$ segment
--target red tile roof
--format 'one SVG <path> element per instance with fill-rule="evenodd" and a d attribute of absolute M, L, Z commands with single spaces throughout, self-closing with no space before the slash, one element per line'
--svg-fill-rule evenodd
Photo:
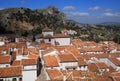
<path fill-rule="evenodd" d="M 49 67 L 59 66 L 57 58 L 54 56 L 50 56 L 49 54 L 48 56 L 44 56 L 43 58 L 46 66 Z"/>
<path fill-rule="evenodd" d="M 35 59 L 22 59 L 21 62 L 21 64 L 25 66 L 28 65 L 36 65 L 37 64 L 37 60 Z"/>
<path fill-rule="evenodd" d="M 60 81 L 61 80 L 62 81 L 63 79 L 62 71 L 61 73 L 60 70 L 52 69 L 48 69 L 46 70 L 51 80 L 59 80 Z"/>
<path fill-rule="evenodd" d="M 119 76 L 120 78 L 120 72 L 114 72 L 109 75 L 111 76 L 117 76 L 115 77 Z"/>
<path fill-rule="evenodd" d="M 120 77 L 113 77 L 114 81 L 120 81 Z"/>
<path fill-rule="evenodd" d="M 71 54 L 58 54 L 58 56 L 60 60 L 60 62 L 77 62 L 77 59 Z"/>
<path fill-rule="evenodd" d="M 81 60 L 78 60 L 78 65 L 81 66 L 87 66 L 87 64 L 83 59 L 79 59 Z"/>
<path fill-rule="evenodd" d="M 49 47 L 43 51 L 42 52 L 43 55 L 50 53 L 54 51 L 58 51 L 56 49 L 52 47 Z"/>
<path fill-rule="evenodd" d="M 21 61 L 19 60 L 14 60 L 12 64 L 12 66 L 20 66 L 21 65 Z"/>
<path fill-rule="evenodd" d="M 38 54 L 39 52 L 37 49 L 33 48 L 28 48 L 28 52 L 29 51 L 34 54 Z"/>
<path fill-rule="evenodd" d="M 39 57 L 39 55 L 34 54 L 30 54 L 29 53 L 28 58 L 33 59 L 38 59 Z"/>
<path fill-rule="evenodd" d="M 22 67 L 18 66 L 16 67 L 10 67 L 0 68 L 0 78 L 2 78 L 15 77 L 22 76 Z"/>
<path fill-rule="evenodd" d="M 116 59 L 118 58 L 112 57 L 108 59 L 113 63 L 118 66 L 120 66 L 120 60 Z"/>
<path fill-rule="evenodd" d="M 108 67 L 105 63 L 101 62 L 97 62 L 96 64 L 99 69 L 108 68 Z"/>
<path fill-rule="evenodd" d="M 98 70 L 98 66 L 97 68 L 96 64 L 92 63 L 88 65 L 88 67 L 89 71 L 94 72 L 96 72 Z"/>
<path fill-rule="evenodd" d="M 78 50 L 75 46 L 56 46 L 55 49 L 57 49 L 59 51 L 67 50 L 68 52 L 72 52 L 72 53 L 77 59 L 80 55 L 80 54 Z"/>
<path fill-rule="evenodd" d="M 0 56 L 0 64 L 10 63 L 11 61 L 11 57 L 9 56 Z"/>
<path fill-rule="evenodd" d="M 53 47 L 53 45 L 45 43 L 41 43 L 39 46 L 40 49 L 43 50 L 48 48 L 49 47 Z"/>

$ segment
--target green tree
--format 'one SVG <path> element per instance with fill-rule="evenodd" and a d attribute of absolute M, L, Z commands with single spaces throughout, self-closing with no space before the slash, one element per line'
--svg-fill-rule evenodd
<path fill-rule="evenodd" d="M 113 40 L 115 42 L 120 44 L 120 34 L 116 34 Z"/>

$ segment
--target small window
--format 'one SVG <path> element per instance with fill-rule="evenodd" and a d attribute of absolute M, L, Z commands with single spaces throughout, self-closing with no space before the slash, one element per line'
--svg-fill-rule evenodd
<path fill-rule="evenodd" d="M 3 81 L 3 79 L 0 79 L 0 81 Z"/>
<path fill-rule="evenodd" d="M 49 42 L 51 42 L 51 38 L 49 38 Z"/>
<path fill-rule="evenodd" d="M 17 81 L 17 79 L 15 78 L 13 78 L 12 81 Z"/>
<path fill-rule="evenodd" d="M 9 67 L 9 65 L 6 65 L 6 67 Z"/>
<path fill-rule="evenodd" d="M 19 78 L 19 81 L 22 81 L 22 78 Z"/>
<path fill-rule="evenodd" d="M 76 68 L 73 68 L 74 71 Z"/>

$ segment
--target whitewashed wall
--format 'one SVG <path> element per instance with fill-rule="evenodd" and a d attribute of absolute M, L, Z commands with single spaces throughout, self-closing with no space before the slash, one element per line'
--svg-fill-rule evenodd
<path fill-rule="evenodd" d="M 30 65 L 28 66 L 24 66 L 24 70 L 33 70 L 37 69 L 37 66 L 35 65 Z"/>
<path fill-rule="evenodd" d="M 44 39 L 45 43 L 52 43 L 50 44 L 55 45 L 55 40 L 53 39 L 52 38 L 50 42 L 49 39 Z"/>
<path fill-rule="evenodd" d="M 37 77 L 37 71 L 35 70 L 28 70 L 26 71 L 22 71 L 23 79 L 22 81 L 35 81 L 35 80 Z"/>
<path fill-rule="evenodd" d="M 0 41 L 0 46 L 5 45 L 5 42 L 4 41 Z"/>
<path fill-rule="evenodd" d="M 77 66 L 78 68 L 78 63 L 76 62 L 66 62 L 58 64 L 60 65 L 60 69 L 66 70 L 65 66 L 66 67 L 74 66 L 72 67 Z"/>
<path fill-rule="evenodd" d="M 70 45 L 70 38 L 55 38 L 55 41 L 58 42 L 59 42 L 60 46 L 63 45 Z"/>
<path fill-rule="evenodd" d="M 0 78 L 1 79 L 3 79 L 3 81 L 12 81 L 14 79 L 12 78 L 16 78 L 16 81 L 19 81 L 19 78 L 23 78 L 21 77 L 9 77 L 7 78 Z"/>
<path fill-rule="evenodd" d="M 9 67 L 11 65 L 9 64 L 0 64 L 0 67 Z"/>

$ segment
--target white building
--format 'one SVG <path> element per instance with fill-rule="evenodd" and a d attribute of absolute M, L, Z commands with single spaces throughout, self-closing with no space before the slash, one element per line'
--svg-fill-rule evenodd
<path fill-rule="evenodd" d="M 36 35 L 36 40 L 37 42 L 41 42 L 44 41 L 46 43 L 51 43 L 53 45 L 70 45 L 70 37 L 68 35 L 62 34 L 55 34 L 54 36 L 54 32 L 50 29 L 48 28 L 44 28 L 46 29 L 43 29 L 42 34 L 37 36 Z"/>
<path fill-rule="evenodd" d="M 39 58 L 37 59 L 22 59 L 21 63 L 23 66 L 22 74 L 23 76 L 23 81 L 30 81 L 28 80 L 32 81 L 35 81 L 39 75 L 40 73 L 40 62 Z"/>
<path fill-rule="evenodd" d="M 59 61 L 60 69 L 63 70 L 68 70 L 69 69 L 74 70 L 78 68 L 78 62 L 75 57 L 71 54 L 58 54 Z"/>

